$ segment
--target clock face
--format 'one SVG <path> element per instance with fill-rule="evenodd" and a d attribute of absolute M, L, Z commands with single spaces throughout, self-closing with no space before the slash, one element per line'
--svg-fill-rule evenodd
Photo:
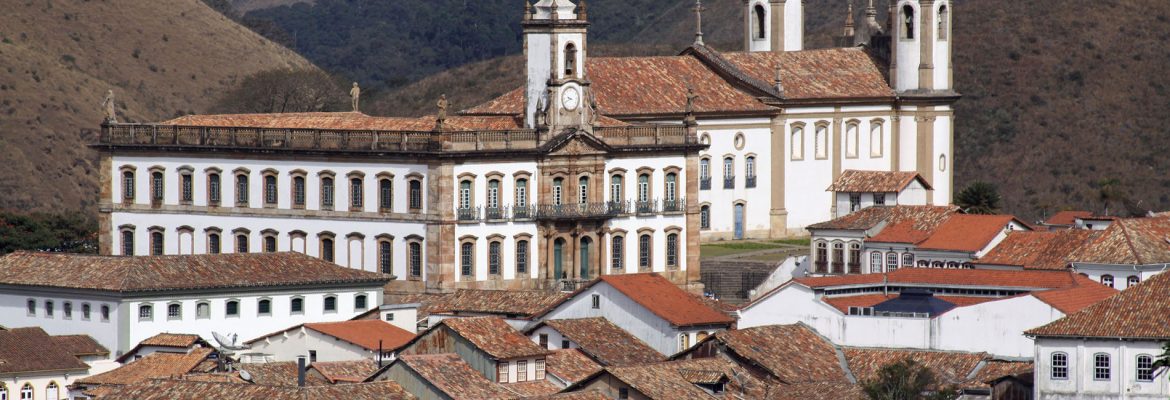
<path fill-rule="evenodd" d="M 564 108 L 571 111 L 576 110 L 580 103 L 580 94 L 577 89 L 573 87 L 569 87 L 562 91 L 562 104 Z"/>

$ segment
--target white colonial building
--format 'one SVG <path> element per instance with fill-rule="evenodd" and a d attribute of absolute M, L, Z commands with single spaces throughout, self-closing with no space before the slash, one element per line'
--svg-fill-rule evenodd
<path fill-rule="evenodd" d="M 17 252 L 0 258 L 0 312 L 7 327 L 37 326 L 54 335 L 87 334 L 119 357 L 140 342 L 164 332 L 193 333 L 214 344 L 213 332 L 236 338 L 241 343 L 249 338 L 287 328 L 290 323 L 347 320 L 382 304 L 383 286 L 391 279 L 383 275 L 339 267 L 318 259 L 291 253 L 235 255 L 124 257 Z"/>

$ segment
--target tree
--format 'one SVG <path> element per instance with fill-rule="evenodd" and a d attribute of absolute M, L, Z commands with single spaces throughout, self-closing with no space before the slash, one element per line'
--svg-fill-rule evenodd
<path fill-rule="evenodd" d="M 862 383 L 862 390 L 871 400 L 951 400 L 957 398 L 957 391 L 949 388 L 942 388 L 937 381 L 933 372 L 909 358 L 882 366 L 879 370 L 876 379 Z"/>
<path fill-rule="evenodd" d="M 339 85 L 337 80 L 319 69 L 277 69 L 257 73 L 243 79 L 236 88 L 226 93 L 213 108 L 213 112 L 222 113 L 279 113 L 336 111 L 343 110 L 348 102 L 349 90 Z"/>
<path fill-rule="evenodd" d="M 79 213 L 43 214 L 28 214 L 0 213 L 0 255 L 19 250 L 62 252 L 96 253 L 97 224 L 92 218 Z"/>
<path fill-rule="evenodd" d="M 995 214 L 999 212 L 1001 199 L 996 186 L 986 182 L 976 181 L 961 191 L 955 198 L 955 204 L 961 208 L 967 213 L 972 214 Z"/>
<path fill-rule="evenodd" d="M 1170 342 L 1163 343 L 1163 352 L 1158 358 L 1153 365 L 1154 370 L 1156 374 L 1160 374 L 1165 373 L 1170 370 L 1170 348 Z M 1167 374 L 1168 378 L 1170 378 L 1170 374 Z"/>

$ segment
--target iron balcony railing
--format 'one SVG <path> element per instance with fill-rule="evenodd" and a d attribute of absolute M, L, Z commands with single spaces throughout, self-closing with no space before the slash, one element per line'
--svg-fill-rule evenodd
<path fill-rule="evenodd" d="M 726 189 L 733 189 L 735 184 L 735 177 L 733 176 L 726 176 L 724 177 L 724 181 L 723 188 Z"/>
<path fill-rule="evenodd" d="M 662 201 L 662 212 L 666 213 L 673 212 L 679 212 L 684 210 L 680 201 L 676 199 L 671 199 Z"/>
<path fill-rule="evenodd" d="M 484 218 L 487 220 L 501 220 L 506 219 L 507 211 L 500 207 L 488 207 L 485 209 Z"/>
<path fill-rule="evenodd" d="M 480 206 L 456 209 L 456 219 L 462 223 L 519 221 L 537 219 L 545 220 L 552 219 L 589 219 L 610 218 L 634 214 L 639 215 L 653 215 L 686 212 L 686 200 L 681 198 L 673 200 L 633 201 L 619 201 L 579 204 L 564 204 L 560 205 L 544 204 L 519 207 L 484 207 Z"/>
<path fill-rule="evenodd" d="M 479 219 L 479 207 L 474 207 L 472 208 L 459 208 L 456 213 L 458 221 L 475 221 Z"/>
<path fill-rule="evenodd" d="M 757 185 L 757 177 L 755 176 L 749 176 L 745 178 L 745 188 L 755 188 Z"/>
<path fill-rule="evenodd" d="M 711 188 L 711 178 L 709 177 L 703 177 L 701 178 L 700 179 L 700 190 L 710 190 Z"/>

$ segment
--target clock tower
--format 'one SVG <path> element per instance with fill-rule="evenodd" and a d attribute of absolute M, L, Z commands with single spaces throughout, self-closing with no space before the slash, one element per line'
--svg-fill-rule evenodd
<path fill-rule="evenodd" d="M 527 78 L 525 94 L 525 124 L 527 128 L 558 130 L 570 127 L 577 127 L 590 130 L 594 119 L 594 102 L 586 72 L 587 36 L 587 10 L 584 0 L 578 6 L 569 0 L 541 0 L 533 6 L 527 0 L 524 21 L 525 53 L 527 65 Z"/>

